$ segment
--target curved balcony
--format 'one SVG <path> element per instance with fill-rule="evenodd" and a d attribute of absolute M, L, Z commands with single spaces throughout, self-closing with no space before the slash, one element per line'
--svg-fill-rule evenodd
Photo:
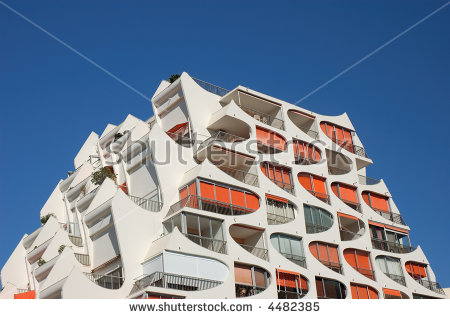
<path fill-rule="evenodd" d="M 328 230 L 332 227 L 333 223 L 333 216 L 327 211 L 321 208 L 304 204 L 304 213 L 306 229 L 306 234 L 310 234 L 323 232 Z"/>
<path fill-rule="evenodd" d="M 257 142 L 258 152 L 264 154 L 270 154 L 279 153 L 285 151 L 287 146 L 287 142 L 285 138 L 280 134 L 270 130 L 257 126 L 256 127 L 256 136 Z"/>
<path fill-rule="evenodd" d="M 106 274 L 84 273 L 88 279 L 99 286 L 104 288 L 107 289 L 120 289 L 124 281 L 124 277 L 118 274 L 117 275 L 107 274 Z M 121 268 L 120 271 L 121 273 Z"/>
<path fill-rule="evenodd" d="M 98 206 L 87 214 L 84 218 L 85 222 L 88 227 L 93 225 L 96 221 L 105 216 L 109 214 L 112 202 L 112 198 L 106 201 Z"/>
<path fill-rule="evenodd" d="M 337 213 L 338 217 L 340 236 L 341 240 L 344 241 L 355 240 L 359 238 L 363 235 L 365 231 L 365 227 L 363 221 L 356 217 L 351 215 L 341 213 Z"/>
<path fill-rule="evenodd" d="M 403 225 L 407 225 L 401 215 L 393 212 L 391 210 L 389 201 L 390 197 L 384 195 L 369 191 L 363 191 L 362 194 L 363 199 L 367 205 L 371 207 L 375 212 L 386 219 L 391 221 Z"/>
<path fill-rule="evenodd" d="M 299 129 L 312 138 L 316 140 L 318 139 L 318 133 L 315 127 L 315 117 L 312 115 L 296 110 L 292 110 L 292 109 L 287 112 L 288 117 Z"/>
<path fill-rule="evenodd" d="M 350 248 L 348 248 L 343 251 L 344 257 L 348 264 L 358 272 L 364 276 L 370 279 L 375 280 L 375 274 L 370 258 L 370 253 L 366 251 Z"/>
<path fill-rule="evenodd" d="M 320 262 L 326 267 L 336 272 L 341 274 L 343 273 L 342 266 L 339 258 L 338 247 L 337 245 L 330 244 L 324 242 L 314 241 L 309 244 L 309 248 L 312 255 Z"/>
<path fill-rule="evenodd" d="M 260 164 L 261 170 L 266 177 L 279 187 L 289 193 L 293 195 L 295 194 L 294 187 L 292 180 L 292 171 L 290 167 L 288 167 L 276 164 L 269 162 L 265 161 Z"/>
<path fill-rule="evenodd" d="M 329 196 L 327 192 L 326 182 L 326 178 L 308 173 L 300 172 L 298 176 L 299 183 L 313 196 L 322 201 L 330 205 L 330 200 Z"/>
<path fill-rule="evenodd" d="M 396 282 L 401 285 L 406 286 L 406 282 L 403 273 L 400 261 L 400 259 L 391 257 L 389 256 L 377 256 L 376 258 L 376 262 L 378 266 L 384 274 L 392 280 Z"/>
<path fill-rule="evenodd" d="M 322 157 L 320 149 L 313 145 L 303 141 L 297 139 L 293 139 L 293 146 L 295 163 L 303 165 L 310 165 L 318 163 L 321 161 Z"/>
<path fill-rule="evenodd" d="M 344 284 L 336 280 L 316 276 L 315 281 L 316 282 L 317 296 L 318 299 L 346 299 L 346 288 Z"/>
<path fill-rule="evenodd" d="M 265 290 L 268 287 L 270 279 L 270 274 L 264 269 L 253 265 L 243 264 L 235 262 L 234 265 L 235 285 L 235 289 L 236 297 L 239 298 L 253 296 L 258 294 Z"/>
<path fill-rule="evenodd" d="M 405 268 L 408 274 L 418 283 L 428 289 L 441 294 L 445 294 L 445 293 L 440 284 L 436 282 L 431 281 L 428 271 L 428 265 L 412 261 L 405 262 Z"/>
<path fill-rule="evenodd" d="M 269 237 L 273 247 L 284 257 L 290 261 L 304 268 L 307 268 L 306 263 L 306 258 L 304 254 L 303 246 L 303 242 L 301 237 L 297 237 L 286 234 L 280 233 L 274 233 Z"/>
<path fill-rule="evenodd" d="M 266 194 L 267 221 L 269 225 L 278 225 L 288 223 L 295 219 L 295 213 L 296 209 L 295 205 L 286 199 L 281 197 L 275 196 L 270 194 Z"/>
<path fill-rule="evenodd" d="M 28 236 L 24 238 L 23 243 L 24 248 L 27 249 L 29 248 L 40 233 L 43 227 L 41 226 L 29 235 Z"/>
<path fill-rule="evenodd" d="M 278 299 L 300 299 L 304 297 L 309 291 L 307 278 L 303 276 L 299 273 L 280 269 L 276 269 L 277 289 Z"/>
<path fill-rule="evenodd" d="M 350 185 L 338 182 L 333 182 L 331 185 L 332 190 L 335 195 L 343 202 L 348 206 L 355 210 L 359 212 L 361 211 L 361 205 L 358 198 L 357 191 L 357 187 Z"/>
<path fill-rule="evenodd" d="M 320 123 L 320 126 L 325 135 L 329 138 L 336 144 L 340 147 L 354 154 L 365 158 L 369 158 L 363 147 L 354 145 L 353 140 L 353 136 L 354 132 L 350 130 L 329 122 L 324 121 Z"/>
<path fill-rule="evenodd" d="M 352 170 L 353 166 L 353 162 L 350 158 L 343 154 L 329 149 L 325 149 L 327 160 L 328 173 L 331 175 L 343 175 L 348 173 Z"/>
<path fill-rule="evenodd" d="M 239 224 L 235 224 L 230 226 L 229 232 L 234 241 L 245 250 L 250 253 L 259 258 L 264 260 L 269 261 L 268 250 L 264 247 L 265 241 L 265 230 L 251 226 Z"/>
<path fill-rule="evenodd" d="M 157 212 L 161 211 L 163 205 L 164 204 L 159 201 L 157 201 L 145 198 L 129 195 L 130 200 L 134 202 L 135 204 L 144 209 L 151 212 Z"/>
<path fill-rule="evenodd" d="M 373 248 L 394 253 L 409 253 L 415 250 L 416 248 L 411 246 L 391 241 L 384 240 L 375 238 L 371 238 Z"/>

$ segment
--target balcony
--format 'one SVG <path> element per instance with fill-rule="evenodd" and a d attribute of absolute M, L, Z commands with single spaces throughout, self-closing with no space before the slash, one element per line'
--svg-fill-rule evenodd
<path fill-rule="evenodd" d="M 312 138 L 316 140 L 318 139 L 318 133 L 315 129 L 315 117 L 306 113 L 300 111 L 294 110 L 289 110 L 288 112 L 288 116 L 289 118 L 299 129 Z"/>
<path fill-rule="evenodd" d="M 217 166 L 218 168 L 230 176 L 244 183 L 252 186 L 259 187 L 259 183 L 257 174 L 250 173 L 247 171 L 242 170 L 233 168 L 229 166 L 223 165 L 219 166 Z"/>
<path fill-rule="evenodd" d="M 346 150 L 354 154 L 365 158 L 369 158 L 364 148 L 360 146 L 354 145 L 353 144 L 343 140 L 338 139 L 335 137 L 330 137 L 330 138 L 333 142 L 341 147 Z"/>
<path fill-rule="evenodd" d="M 259 229 L 252 226 L 243 225 L 239 224 L 235 224 L 230 226 L 229 232 L 234 241 L 240 245 L 244 249 L 248 252 L 259 258 L 264 260 L 269 261 L 268 250 L 264 247 L 265 239 L 265 233 L 264 229 Z"/>
<path fill-rule="evenodd" d="M 360 238 L 364 234 L 365 230 L 364 223 L 356 217 L 346 214 L 338 213 L 338 217 L 340 236 L 341 240 L 344 241 L 354 240 Z"/>
<path fill-rule="evenodd" d="M 329 227 L 323 225 L 311 223 L 306 223 L 306 232 L 309 234 L 322 232 L 327 230 L 331 227 Z"/>
<path fill-rule="evenodd" d="M 186 207 L 203 210 L 223 215 L 237 216 L 251 213 L 255 211 L 254 209 L 247 208 L 235 205 L 228 203 L 206 198 L 194 195 L 190 195 L 185 198 L 179 201 L 171 206 L 167 215 L 168 216 L 172 215 Z"/>
<path fill-rule="evenodd" d="M 381 181 L 379 180 L 362 175 L 360 175 L 358 174 L 359 183 L 362 185 L 375 185 L 379 183 Z"/>
<path fill-rule="evenodd" d="M 409 253 L 415 250 L 415 247 L 385 240 L 375 238 L 371 238 L 372 243 L 372 247 L 375 249 L 381 250 L 394 253 Z"/>
<path fill-rule="evenodd" d="M 245 297 L 253 296 L 256 295 L 265 290 L 265 288 L 261 287 L 254 286 L 250 285 L 240 284 L 235 284 L 235 289 L 236 297 L 240 298 Z"/>
<path fill-rule="evenodd" d="M 165 133 L 174 141 L 178 144 L 184 147 L 192 147 L 193 144 L 194 146 L 195 140 L 191 138 L 189 134 L 185 135 L 167 132 Z"/>
<path fill-rule="evenodd" d="M 89 255 L 84 254 L 74 253 L 75 257 L 78 261 L 81 264 L 85 266 L 89 266 L 90 264 L 90 260 Z"/>
<path fill-rule="evenodd" d="M 184 234 L 186 237 L 195 243 L 205 248 L 218 253 L 225 254 L 227 253 L 226 246 L 226 241 L 212 238 L 208 238 L 208 237 L 191 234 Z"/>
<path fill-rule="evenodd" d="M 102 275 L 91 273 L 84 273 L 89 280 L 102 287 L 108 289 L 118 289 L 122 286 L 124 279 L 122 276 L 113 275 L 109 274 Z"/>
<path fill-rule="evenodd" d="M 325 193 L 319 192 L 313 190 L 307 189 L 307 190 L 310 194 L 314 196 L 320 200 L 328 204 L 330 204 L 330 199 L 329 195 Z"/>
<path fill-rule="evenodd" d="M 407 225 L 406 223 L 400 214 L 394 213 L 390 211 L 385 211 L 380 209 L 372 208 L 375 212 L 386 219 L 387 219 L 393 222 L 403 225 Z"/>
<path fill-rule="evenodd" d="M 298 255 L 280 252 L 281 255 L 292 262 L 304 268 L 307 268 L 306 263 L 306 257 Z"/>
<path fill-rule="evenodd" d="M 137 278 L 135 282 L 135 287 L 139 290 L 144 289 L 149 286 L 154 287 L 179 290 L 186 291 L 198 291 L 203 290 L 210 289 L 222 284 L 222 281 L 218 281 L 207 279 L 200 278 L 181 275 L 168 273 L 158 271 L 148 275 L 144 275 L 140 278 Z"/>
<path fill-rule="evenodd" d="M 338 273 L 343 274 L 342 266 L 341 264 L 337 262 L 333 262 L 329 260 L 322 259 L 318 259 L 318 261 L 322 263 L 323 265 L 332 270 Z"/>
<path fill-rule="evenodd" d="M 426 288 L 440 294 L 446 295 L 443 289 L 439 283 L 430 281 L 422 278 L 417 278 L 414 280 Z"/>
<path fill-rule="evenodd" d="M 325 151 L 327 159 L 328 173 L 331 175 L 343 175 L 348 173 L 352 170 L 353 164 L 352 160 L 350 158 L 343 154 L 329 149 L 325 149 Z"/>
<path fill-rule="evenodd" d="M 223 96 L 229 93 L 230 91 L 228 90 L 215 85 L 201 80 L 196 78 L 192 78 L 198 85 L 207 91 L 214 94 L 222 97 Z"/>
<path fill-rule="evenodd" d="M 385 275 L 394 281 L 400 284 L 401 285 L 406 286 L 406 282 L 404 276 L 400 275 L 392 274 L 388 273 L 384 273 Z"/>
<path fill-rule="evenodd" d="M 292 221 L 296 218 L 292 217 L 284 216 L 283 215 L 267 213 L 267 220 L 269 225 L 278 225 L 287 223 Z"/>
<path fill-rule="evenodd" d="M 278 129 L 283 130 L 285 129 L 284 124 L 284 120 L 279 117 L 258 111 L 254 109 L 248 107 L 242 106 L 240 106 L 242 110 L 255 119 L 262 123 L 273 127 Z"/>
<path fill-rule="evenodd" d="M 159 201 L 157 201 L 145 198 L 129 195 L 130 200 L 132 200 L 135 204 L 144 209 L 151 212 L 159 212 L 162 208 L 163 204 Z"/>

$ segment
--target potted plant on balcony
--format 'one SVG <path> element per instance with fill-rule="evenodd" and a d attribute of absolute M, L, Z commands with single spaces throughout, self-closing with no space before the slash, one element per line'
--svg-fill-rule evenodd
<path fill-rule="evenodd" d="M 45 264 L 46 262 L 44 259 L 40 258 L 37 263 L 39 267 Z"/>
<path fill-rule="evenodd" d="M 41 217 L 40 221 L 42 225 L 45 225 L 46 223 L 52 216 L 54 217 L 56 216 L 52 213 L 50 213 L 46 215 L 42 217 Z"/>
<path fill-rule="evenodd" d="M 91 178 L 91 182 L 96 185 L 101 185 L 107 177 L 111 179 L 115 182 L 116 182 L 116 175 L 113 171 L 113 170 L 108 167 L 102 167 L 100 170 L 93 172 Z"/>
<path fill-rule="evenodd" d="M 169 82 L 171 83 L 175 82 L 179 77 L 180 79 L 180 74 L 172 74 L 168 79 Z"/>

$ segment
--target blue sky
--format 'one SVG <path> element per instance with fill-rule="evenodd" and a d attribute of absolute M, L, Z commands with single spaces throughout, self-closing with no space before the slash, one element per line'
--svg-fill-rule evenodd
<path fill-rule="evenodd" d="M 293 103 L 323 83 L 445 3 L 437 0 L 419 1 L 179 1 L 6 1 L 6 3 L 148 96 L 152 94 L 161 80 L 174 73 L 185 71 L 196 77 L 229 89 L 240 84 Z M 449 158 L 450 43 L 449 38 L 450 10 L 448 6 L 329 85 L 302 102 L 301 106 L 322 114 L 337 115 L 347 111 L 374 164 L 368 168 L 368 176 L 385 179 L 396 204 L 410 227 L 413 245 L 421 244 L 442 286 L 450 287 L 449 256 L 448 252 L 450 219 L 448 200 L 450 169 Z M 58 182 L 73 166 L 73 158 L 91 131 L 101 133 L 108 123 L 119 124 L 129 113 L 146 120 L 152 113 L 149 102 L 107 75 L 19 17 L 0 5 L 0 134 L 2 138 L 0 164 L 0 265 L 4 264 L 24 233 L 30 233 L 39 226 L 39 211 Z"/>

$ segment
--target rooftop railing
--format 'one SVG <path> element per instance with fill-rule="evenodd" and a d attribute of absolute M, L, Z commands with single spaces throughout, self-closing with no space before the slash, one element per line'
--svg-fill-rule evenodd
<path fill-rule="evenodd" d="M 148 199 L 135 196 L 129 195 L 130 200 L 132 200 L 135 204 L 148 211 L 154 212 L 158 212 L 162 209 L 163 203 L 162 203 L 158 201 Z"/>
<path fill-rule="evenodd" d="M 362 175 L 358 175 L 359 183 L 363 185 L 374 185 L 379 183 L 381 181 L 379 180 Z"/>
<path fill-rule="evenodd" d="M 218 86 L 204 81 L 196 78 L 192 78 L 197 84 L 209 92 L 215 94 L 219 96 L 223 96 L 230 92 L 229 90 L 222 88 Z"/>
<path fill-rule="evenodd" d="M 292 262 L 304 268 L 307 268 L 306 263 L 306 257 L 298 255 L 283 253 L 280 252 L 281 255 Z"/>
<path fill-rule="evenodd" d="M 278 117 L 261 112 L 245 106 L 240 105 L 240 108 L 249 115 L 260 122 L 273 127 L 281 130 L 285 130 L 284 121 Z"/>
<path fill-rule="evenodd" d="M 195 243 L 203 247 L 218 253 L 225 254 L 226 254 L 226 241 L 206 237 L 192 234 L 184 234 L 186 237 Z"/>
<path fill-rule="evenodd" d="M 239 244 L 240 246 L 250 253 L 256 256 L 257 257 L 267 261 L 269 261 L 268 250 L 264 248 L 248 245 L 243 244 Z"/>
<path fill-rule="evenodd" d="M 102 275 L 90 273 L 85 273 L 88 279 L 100 286 L 107 289 L 118 289 L 122 286 L 124 279 L 124 278 L 120 276 L 108 275 Z"/>
<path fill-rule="evenodd" d="M 259 186 L 259 182 L 258 177 L 256 174 L 249 173 L 245 171 L 229 167 L 230 166 L 220 165 L 222 166 L 217 166 L 218 168 L 230 176 L 244 183 L 249 185 L 258 187 Z"/>
<path fill-rule="evenodd" d="M 289 217 L 282 215 L 267 213 L 267 220 L 269 225 L 275 225 L 284 224 L 294 220 L 294 217 Z"/>
<path fill-rule="evenodd" d="M 158 271 L 149 275 L 145 275 L 140 278 L 137 278 L 135 285 L 140 290 L 145 288 L 149 286 L 163 288 L 174 289 L 186 291 L 196 291 L 210 289 L 222 284 L 222 281 L 217 281 L 208 279 L 200 278 L 168 273 Z"/>
<path fill-rule="evenodd" d="M 415 247 L 409 246 L 394 242 L 379 239 L 375 238 L 371 238 L 373 248 L 377 249 L 394 253 L 409 253 L 415 250 Z"/>
<path fill-rule="evenodd" d="M 190 195 L 176 203 L 171 206 L 167 215 L 168 216 L 172 215 L 180 210 L 185 207 L 188 207 L 207 211 L 223 215 L 233 215 L 231 216 L 239 215 L 243 215 L 251 213 L 255 211 L 254 209 L 247 208 L 223 202 L 194 195 Z"/>

